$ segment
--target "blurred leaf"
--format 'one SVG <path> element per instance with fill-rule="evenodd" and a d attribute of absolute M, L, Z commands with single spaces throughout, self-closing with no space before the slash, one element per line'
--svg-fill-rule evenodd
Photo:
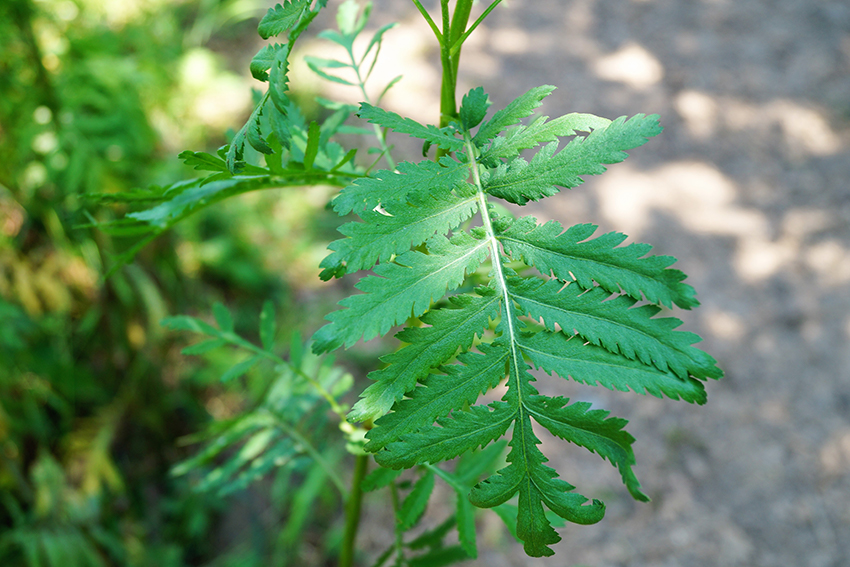
<path fill-rule="evenodd" d="M 242 376 L 257 364 L 263 357 L 257 355 L 234 365 L 226 372 L 221 377 L 221 381 L 226 382 Z"/>
<path fill-rule="evenodd" d="M 275 310 L 273 302 L 267 300 L 263 306 L 260 316 L 260 328 L 259 332 L 262 346 L 267 351 L 271 352 L 274 349 L 276 332 Z"/>

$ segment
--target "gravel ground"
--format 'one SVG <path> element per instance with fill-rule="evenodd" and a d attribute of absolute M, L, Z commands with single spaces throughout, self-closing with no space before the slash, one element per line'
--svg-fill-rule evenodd
<path fill-rule="evenodd" d="M 606 500 L 608 516 L 596 526 L 567 526 L 554 558 L 532 561 L 508 540 L 492 514 L 481 515 L 480 558 L 468 565 L 493 567 L 534 565 L 653 566 L 837 567 L 850 565 L 850 240 L 850 5 L 844 0 L 515 0 L 496 10 L 462 53 L 461 89 L 484 84 L 497 109 L 532 86 L 549 83 L 559 87 L 542 109 L 550 117 L 577 110 L 610 117 L 658 112 L 666 131 L 606 174 L 527 212 L 568 225 L 587 221 L 630 234 L 630 241 L 651 242 L 656 253 L 675 255 L 703 303 L 699 310 L 676 313 L 726 371 L 726 379 L 709 385 L 709 403 L 702 407 L 582 387 L 549 378 L 539 386 L 547 391 L 594 401 L 631 421 L 629 431 L 636 437 L 637 473 L 653 503 L 633 503 L 612 467 L 580 449 L 548 440 L 544 449 L 560 472 L 585 495 Z M 388 100 L 390 108 L 424 121 L 436 116 L 437 57 L 429 33 L 409 3 L 376 1 L 376 21 L 401 21 L 386 41 L 401 42 L 382 55 L 390 77 L 402 60 L 406 77 Z M 371 518 L 380 523 L 378 508 L 369 508 Z"/>

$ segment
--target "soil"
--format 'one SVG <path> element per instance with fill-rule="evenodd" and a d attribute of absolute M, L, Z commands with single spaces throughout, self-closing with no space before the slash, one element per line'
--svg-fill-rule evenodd
<path fill-rule="evenodd" d="M 542 108 L 549 117 L 577 111 L 612 117 L 657 112 L 666 131 L 606 174 L 521 212 L 570 224 L 589 222 L 630 235 L 629 241 L 653 243 L 654 253 L 674 255 L 699 293 L 700 309 L 672 313 L 705 339 L 700 345 L 718 360 L 727 377 L 708 385 L 709 403 L 702 406 L 578 386 L 542 376 L 540 390 L 592 401 L 629 420 L 638 462 L 636 473 L 653 501 L 644 505 L 631 500 L 613 467 L 581 449 L 547 439 L 543 448 L 563 477 L 587 496 L 601 498 L 609 505 L 605 520 L 593 526 L 566 526 L 553 558 L 531 561 L 505 533 L 494 514 L 482 513 L 479 535 L 480 557 L 469 566 L 660 566 L 837 567 L 850 565 L 850 181 L 850 4 L 845 0 L 513 0 L 498 7 L 462 51 L 461 91 L 483 84 L 497 109 L 535 85 L 552 84 L 559 87 Z M 387 104 L 398 112 L 431 122 L 436 114 L 437 57 L 429 31 L 410 3 L 376 1 L 375 22 L 399 21 L 382 56 L 389 78 L 400 71 L 393 59 L 403 61 L 404 80 L 392 91 Z M 363 541 L 366 549 L 380 550 L 380 541 Z"/>

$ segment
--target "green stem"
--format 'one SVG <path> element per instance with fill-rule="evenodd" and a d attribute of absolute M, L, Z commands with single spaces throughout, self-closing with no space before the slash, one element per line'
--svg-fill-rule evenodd
<path fill-rule="evenodd" d="M 397 165 L 390 154 L 390 149 L 387 145 L 385 131 L 375 124 L 373 128 L 381 150 L 381 157 L 385 158 L 389 166 L 389 170 L 394 170 Z M 357 64 L 353 49 L 349 46 L 348 52 L 351 62 L 351 67 L 354 69 L 359 87 L 364 100 L 372 105 L 372 102 L 365 89 L 365 82 L 368 78 L 364 79 L 361 74 L 359 65 Z M 375 58 L 376 60 L 378 55 L 376 52 Z"/>
<path fill-rule="evenodd" d="M 276 424 L 290 436 L 297 441 L 322 469 L 328 476 L 339 491 L 343 499 L 349 497 L 342 480 L 331 465 L 313 445 L 309 440 L 285 422 L 279 419 L 270 412 L 271 417 L 274 419 Z"/>
<path fill-rule="evenodd" d="M 451 31 L 448 43 L 451 47 L 449 55 L 452 59 L 453 65 L 453 79 L 455 86 L 457 83 L 457 77 L 459 65 L 460 53 L 460 47 L 468 34 L 464 34 L 468 23 L 473 3 L 473 0 L 458 0 L 451 22 Z M 457 49 L 453 48 L 457 45 Z"/>
<path fill-rule="evenodd" d="M 368 469 L 369 456 L 364 454 L 356 456 L 355 466 L 351 489 L 346 504 L 346 512 L 345 529 L 338 567 L 353 567 L 354 561 L 356 535 L 358 531 L 363 496 L 362 483 Z"/>
<path fill-rule="evenodd" d="M 334 413 L 338 415 L 342 422 L 347 423 L 346 418 L 347 412 L 327 390 L 316 380 L 304 372 L 303 370 L 271 352 L 265 350 L 244 339 L 235 333 L 229 332 L 222 332 L 220 336 L 223 339 L 233 344 L 287 367 L 299 376 L 306 380 L 328 403 Z"/>
<path fill-rule="evenodd" d="M 440 43 L 440 54 L 442 70 L 440 117 L 440 128 L 447 126 L 451 120 L 457 116 L 456 101 L 455 66 L 449 53 L 450 49 L 451 27 L 448 0 L 441 0 L 441 7 L 443 31 Z"/>

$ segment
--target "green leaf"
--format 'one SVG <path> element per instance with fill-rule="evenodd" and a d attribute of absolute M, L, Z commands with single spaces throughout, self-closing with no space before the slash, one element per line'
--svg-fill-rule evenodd
<path fill-rule="evenodd" d="M 273 150 L 262 136 L 260 117 L 261 119 L 263 105 L 257 107 L 257 109 L 252 115 L 251 119 L 246 123 L 244 130 L 247 141 L 255 150 L 264 154 L 272 154 Z"/>
<path fill-rule="evenodd" d="M 213 314 L 218 325 L 221 330 L 227 332 L 233 332 L 234 329 L 232 317 L 229 311 L 222 303 L 216 302 L 213 306 Z"/>
<path fill-rule="evenodd" d="M 652 305 L 634 307 L 635 300 L 627 296 L 620 296 L 610 299 L 610 293 L 599 287 L 587 291 L 577 285 L 569 285 L 564 288 L 562 282 L 555 279 L 544 282 L 535 278 L 511 278 L 509 282 L 510 295 L 523 311 L 536 319 L 542 319 L 547 329 L 554 331 L 560 328 L 570 336 L 575 332 L 591 343 L 655 367 L 664 372 L 670 371 L 684 380 L 690 375 L 700 379 L 722 377 L 712 357 L 690 345 L 701 340 L 696 334 L 672 330 L 682 324 L 677 318 L 653 318 L 661 309 Z"/>
<path fill-rule="evenodd" d="M 457 184 L 465 184 L 468 176 L 468 167 L 449 158 L 443 158 L 439 163 L 424 161 L 417 164 L 402 162 L 397 165 L 397 172 L 378 170 L 373 177 L 359 179 L 341 191 L 333 201 L 334 210 L 341 216 L 351 212 L 359 213 L 365 210 L 371 210 L 380 205 L 387 206 L 394 202 L 407 202 L 409 196 L 421 199 L 430 194 L 452 190 Z"/>
<path fill-rule="evenodd" d="M 236 364 L 223 374 L 220 379 L 223 382 L 227 382 L 242 376 L 257 364 L 264 357 L 257 355 Z"/>
<path fill-rule="evenodd" d="M 205 322 L 195 318 L 187 316 L 176 316 L 166 318 L 161 321 L 161 325 L 165 326 L 173 330 L 178 330 L 189 331 L 214 336 L 218 336 L 220 333 L 218 329 Z"/>
<path fill-rule="evenodd" d="M 263 306 L 260 316 L 259 331 L 262 346 L 266 351 L 271 352 L 275 347 L 276 328 L 275 308 L 273 302 L 266 301 Z"/>
<path fill-rule="evenodd" d="M 279 120 L 287 117 L 289 108 L 289 100 L 286 94 L 288 91 L 288 56 L 291 48 L 291 44 L 287 44 L 286 49 L 280 49 L 275 52 L 275 57 L 269 68 L 269 95 L 273 103 L 274 107 L 269 115 L 272 120 L 272 126 L 279 139 L 284 146 L 288 148 L 288 142 L 289 136 L 282 136 L 275 127 L 274 121 L 275 109 L 280 116 Z M 288 133 L 288 127 L 284 130 Z"/>
<path fill-rule="evenodd" d="M 416 483 L 411 491 L 403 501 L 398 517 L 399 524 L 401 529 L 406 531 L 418 523 L 424 512 L 434 488 L 434 474 L 430 471 L 424 473 Z"/>
<path fill-rule="evenodd" d="M 463 128 L 468 131 L 480 124 L 484 118 L 491 103 L 488 96 L 484 91 L 482 87 L 478 87 L 471 90 L 467 94 L 463 96 L 462 103 L 459 113 Z"/>
<path fill-rule="evenodd" d="M 235 195 L 259 189 L 270 187 L 276 185 L 266 176 L 235 176 L 229 179 L 202 184 L 201 180 L 193 180 L 183 187 L 181 191 L 166 201 L 150 209 L 127 214 L 128 217 L 142 222 L 148 225 L 157 227 L 168 228 L 177 221 L 213 203 Z"/>
<path fill-rule="evenodd" d="M 202 170 L 220 172 L 228 172 L 225 161 L 218 157 L 204 152 L 195 152 L 186 150 L 177 155 L 187 165 L 192 166 L 196 170 Z"/>
<path fill-rule="evenodd" d="M 455 137 L 450 129 L 446 128 L 441 129 L 431 125 L 423 125 L 409 118 L 403 118 L 398 114 L 381 109 L 364 102 L 361 106 L 358 115 L 369 122 L 385 128 L 389 128 L 396 132 L 405 134 L 428 141 L 432 144 L 448 151 L 458 151 L 464 148 L 463 140 Z"/>
<path fill-rule="evenodd" d="M 620 246 L 626 237 L 614 232 L 593 239 L 594 225 L 578 225 L 567 230 L 554 221 L 540 226 L 531 216 L 514 221 L 509 213 L 498 217 L 494 196 L 519 204 L 549 196 L 626 157 L 624 150 L 636 147 L 660 131 L 656 116 L 611 121 L 590 115 L 572 114 L 549 120 L 545 117 L 522 124 L 553 87 L 533 89 L 481 124 L 471 141 L 467 132 L 483 119 L 489 102 L 482 89 L 473 89 L 464 99 L 458 125 L 438 130 L 365 105 L 360 113 L 375 124 L 418 137 L 456 153 L 437 162 L 401 163 L 396 172 L 382 171 L 347 186 L 333 202 L 338 214 L 357 213 L 362 220 L 342 226 L 343 238 L 331 244 L 331 253 L 322 263 L 324 278 L 374 267 L 375 275 L 364 276 L 356 286 L 362 292 L 339 302 L 343 306 L 313 338 L 317 353 L 383 334 L 407 319 L 409 327 L 396 335 L 405 345 L 380 360 L 387 366 L 368 375 L 373 381 L 347 418 L 372 422 L 365 447 L 383 467 L 398 470 L 424 465 L 460 494 L 455 517 L 441 527 L 445 532 L 456 523 L 462 554 L 475 553 L 474 515 L 470 506 L 495 507 L 503 517 L 517 496 L 516 520 L 507 519 L 531 556 L 552 555 L 551 545 L 561 539 L 554 528 L 566 521 L 582 524 L 598 522 L 604 514 L 604 503 L 584 497 L 547 465 L 533 428 L 533 421 L 561 439 L 581 446 L 616 465 L 629 492 L 638 500 L 646 500 L 634 473 L 633 437 L 624 431 L 626 421 L 581 403 L 539 393 L 532 385 L 531 367 L 581 383 L 704 404 L 706 396 L 702 380 L 723 375 L 709 355 L 692 346 L 700 338 L 677 330 L 679 319 L 657 317 L 663 306 L 696 307 L 693 289 L 682 282 L 685 274 L 669 268 L 674 258 L 648 256 L 649 245 Z M 510 430 L 508 464 L 464 494 L 471 483 L 493 467 Z M 481 395 L 508 379 L 501 400 L 475 406 Z M 444 560 L 442 534 L 429 539 L 433 553 L 422 564 Z M 405 526 L 418 518 L 421 501 L 408 497 Z M 435 464 L 463 455 L 452 474 Z M 559 137 L 589 132 L 558 151 Z M 517 154 L 546 143 L 528 163 Z M 481 449 L 482 458 L 467 461 L 466 455 Z M 461 142 L 452 128 L 463 129 L 467 141 Z M 542 277 L 520 277 L 536 268 Z M 380 473 L 387 483 L 394 475 Z M 478 267 L 489 256 L 490 266 Z"/>
<path fill-rule="evenodd" d="M 451 546 L 449 547 L 436 547 L 423 555 L 414 557 L 407 563 L 408 567 L 444 567 L 456 564 L 470 558 L 463 547 L 457 546 Z"/>
<path fill-rule="evenodd" d="M 272 8 L 270 8 L 266 14 L 261 20 L 258 27 L 258 33 L 264 39 L 279 35 L 296 25 L 304 12 L 309 9 L 312 0 L 286 0 L 281 4 L 277 4 Z"/>
<path fill-rule="evenodd" d="M 635 460 L 631 446 L 634 441 L 633 437 L 622 429 L 628 421 L 615 417 L 609 418 L 610 412 L 603 410 L 590 410 L 591 404 L 587 402 L 578 402 L 568 406 L 569 400 L 561 397 L 549 398 L 540 395 L 527 398 L 525 405 L 536 422 L 544 426 L 555 436 L 583 447 L 607 459 L 620 470 L 624 483 L 634 498 L 646 502 L 650 499 L 640 491 L 640 485 L 632 470 Z"/>
<path fill-rule="evenodd" d="M 473 558 L 477 557 L 476 529 L 475 522 L 475 511 L 473 506 L 465 494 L 458 493 L 457 497 L 456 512 L 458 535 L 460 543 L 468 557 Z"/>
<path fill-rule="evenodd" d="M 263 47 L 252 59 L 250 66 L 250 72 L 255 79 L 266 82 L 269 78 L 269 71 L 273 66 L 277 60 L 278 53 L 282 51 L 288 52 L 289 48 L 286 44 L 270 44 Z"/>
<path fill-rule="evenodd" d="M 472 406 L 466 410 L 453 413 L 450 418 L 438 418 L 436 422 L 438 426 L 425 427 L 414 433 L 406 435 L 399 441 L 390 444 L 374 454 L 376 461 L 383 466 L 393 468 L 407 468 L 426 463 L 436 463 L 452 459 L 464 453 L 484 446 L 504 435 L 516 418 L 516 410 L 510 404 L 502 402 L 494 402 L 486 406 Z"/>
<path fill-rule="evenodd" d="M 554 220 L 539 226 L 533 217 L 523 217 L 500 231 L 499 240 L 512 257 L 538 269 L 545 274 L 553 273 L 560 280 L 568 282 L 574 280 L 584 289 L 591 289 L 595 282 L 610 293 L 624 292 L 636 300 L 643 299 L 670 307 L 674 304 L 687 309 L 699 306 L 693 287 L 680 282 L 686 277 L 681 271 L 667 268 L 677 260 L 669 256 L 646 256 L 652 247 L 646 244 L 631 244 L 625 247 L 618 247 L 626 238 L 624 234 L 614 232 L 590 239 L 597 227 L 591 224 L 576 225 L 566 230 Z"/>
<path fill-rule="evenodd" d="M 354 0 L 347 0 L 339 6 L 336 17 L 337 22 L 340 32 L 346 36 L 356 36 L 363 30 L 368 20 L 372 7 L 371 3 L 367 3 L 360 18 L 357 17 L 360 12 L 360 5 Z"/>
<path fill-rule="evenodd" d="M 317 353 L 331 351 L 344 345 L 348 348 L 362 337 L 366 340 L 386 334 L 392 327 L 405 321 L 408 317 L 421 315 L 430 308 L 431 302 L 440 299 L 447 291 L 455 288 L 462 282 L 467 271 L 474 271 L 487 254 L 487 243 L 476 241 L 469 237 L 453 239 L 451 243 L 443 236 L 434 236 L 427 244 L 430 255 L 415 251 L 409 251 L 397 257 L 394 263 L 381 264 L 374 270 L 377 275 L 364 278 L 356 287 L 364 294 L 354 295 L 339 302 L 345 309 L 334 312 L 325 317 L 331 322 L 318 330 L 314 336 L 313 350 Z"/>
<path fill-rule="evenodd" d="M 365 449 L 374 452 L 401 438 L 406 434 L 433 424 L 436 418 L 446 416 L 453 410 L 458 410 L 476 401 L 480 395 L 497 386 L 505 376 L 509 352 L 485 344 L 479 346 L 483 354 L 477 354 L 469 352 L 460 354 L 457 359 L 460 364 L 441 367 L 444 374 L 431 374 L 419 380 L 421 385 L 408 393 L 406 398 L 397 402 L 393 407 L 395 411 L 386 415 L 378 420 L 366 437 L 370 440 Z"/>
<path fill-rule="evenodd" d="M 348 86 L 356 86 L 356 83 L 350 81 L 324 71 L 323 68 L 339 68 L 343 67 L 350 68 L 351 66 L 342 62 L 327 59 L 323 59 L 307 56 L 309 57 L 305 57 L 305 61 L 310 69 L 319 76 L 329 81 Z"/>
<path fill-rule="evenodd" d="M 522 350 L 536 366 L 548 372 L 553 372 L 565 378 L 571 378 L 577 382 L 594 386 L 598 384 L 613 390 L 626 391 L 632 390 L 640 394 L 648 393 L 659 398 L 665 395 L 671 399 L 704 404 L 706 396 L 703 384 L 692 378 L 681 379 L 670 372 L 664 372 L 653 366 L 629 359 L 592 344 L 585 343 L 578 337 L 569 338 L 561 333 L 541 333 L 522 337 L 519 343 Z"/>
<path fill-rule="evenodd" d="M 526 553 L 532 557 L 550 556 L 554 553 L 548 546 L 560 541 L 560 537 L 551 526 L 543 507 L 543 503 L 560 516 L 574 523 L 591 524 L 600 521 L 604 515 L 605 507 L 598 499 L 587 505 L 588 499 L 581 495 L 571 492 L 576 488 L 557 477 L 556 471 L 542 464 L 547 460 L 537 447 L 539 443 L 532 430 L 528 415 L 519 417 L 514 426 L 513 439 L 510 444 L 512 449 L 507 458 L 509 465 L 473 488 L 470 494 L 470 501 L 478 507 L 493 507 L 502 504 L 515 495 L 519 494 L 517 526 L 517 535 L 523 542 Z"/>
<path fill-rule="evenodd" d="M 476 336 L 480 336 L 491 318 L 496 317 L 499 298 L 492 292 L 480 297 L 468 295 L 451 297 L 447 307 L 430 311 L 421 317 L 422 323 L 429 326 L 407 328 L 395 336 L 401 341 L 409 344 L 398 351 L 382 357 L 381 361 L 387 364 L 385 368 L 371 372 L 368 377 L 376 382 L 366 388 L 348 416 L 349 421 L 360 421 L 375 420 L 388 412 L 394 403 L 400 400 L 404 394 L 413 389 L 418 379 L 427 375 L 432 369 L 446 362 L 460 349 L 468 349 Z"/>
<path fill-rule="evenodd" d="M 431 195 L 404 203 L 390 203 L 383 207 L 381 212 L 374 210 L 359 213 L 364 222 L 352 222 L 344 225 L 338 229 L 346 238 L 331 243 L 328 248 L 334 252 L 321 261 L 320 267 L 325 269 L 321 276 L 325 281 L 331 276 L 340 277 L 346 273 L 371 268 L 378 262 L 387 262 L 393 257 L 423 243 L 435 234 L 444 235 L 451 229 L 472 216 L 477 208 L 477 197 L 473 194 L 461 199 L 443 189 L 433 191 Z"/>
<path fill-rule="evenodd" d="M 504 136 L 499 136 L 494 139 L 489 147 L 483 151 L 480 160 L 486 160 L 512 158 L 518 155 L 520 151 L 536 147 L 541 144 L 555 141 L 562 137 L 571 136 L 580 131 L 587 132 L 610 125 L 611 120 L 588 114 L 573 113 L 548 121 L 548 117 L 539 117 L 527 126 L 519 125 L 509 128 Z"/>
<path fill-rule="evenodd" d="M 228 344 L 226 340 L 215 338 L 209 339 L 184 348 L 181 350 L 181 354 L 186 355 L 199 355 L 204 354 L 222 346 Z"/>
<path fill-rule="evenodd" d="M 506 128 L 514 125 L 524 118 L 531 115 L 541 104 L 543 99 L 555 90 L 554 86 L 545 85 L 533 88 L 510 103 L 503 109 L 496 112 L 490 120 L 481 125 L 473 140 L 476 145 L 480 147 L 489 140 L 495 137 Z"/>
<path fill-rule="evenodd" d="M 315 121 L 311 121 L 309 127 L 306 148 L 304 154 L 304 166 L 307 171 L 313 169 L 314 162 L 318 154 L 319 149 L 320 131 L 319 124 Z"/>
<path fill-rule="evenodd" d="M 362 485 L 362 489 L 367 492 L 371 492 L 390 485 L 400 476 L 403 470 L 395 470 L 381 467 L 370 472 L 364 479 Z"/>
<path fill-rule="evenodd" d="M 560 187 L 573 188 L 584 182 L 579 176 L 601 174 L 606 170 L 603 164 L 619 163 L 629 156 L 623 151 L 643 145 L 648 139 L 661 131 L 657 115 L 646 116 L 639 114 L 626 121 L 625 117 L 619 118 L 606 127 L 594 130 L 586 137 L 576 137 L 559 152 L 557 142 L 546 145 L 535 155 L 530 163 L 519 157 L 493 171 L 491 176 L 486 182 L 486 191 L 492 195 L 520 205 L 556 194 Z"/>

